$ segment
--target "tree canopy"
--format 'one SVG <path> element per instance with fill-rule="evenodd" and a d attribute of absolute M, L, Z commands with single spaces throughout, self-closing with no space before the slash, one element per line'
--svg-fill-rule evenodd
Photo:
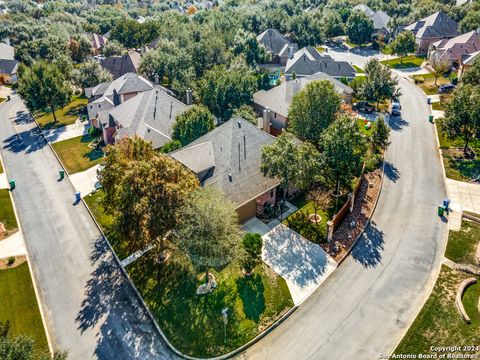
<path fill-rule="evenodd" d="M 364 13 L 359 11 L 355 11 L 350 15 L 346 24 L 346 33 L 349 37 L 350 41 L 356 44 L 365 44 L 370 42 L 371 40 L 374 28 L 373 25 L 373 21 L 367 17 Z"/>
<path fill-rule="evenodd" d="M 396 98 L 400 96 L 400 91 L 398 85 L 399 81 L 397 77 L 392 75 L 391 71 L 380 63 L 377 59 L 372 59 L 366 64 L 365 69 L 366 76 L 365 80 L 360 86 L 358 93 L 361 98 L 367 100 L 377 102 L 387 99 Z"/>
<path fill-rule="evenodd" d="M 400 62 L 403 63 L 403 57 L 407 56 L 410 53 L 414 52 L 415 48 L 415 37 L 411 31 L 403 31 L 392 41 L 391 46 L 394 54 L 398 55 L 400 58 Z"/>
<path fill-rule="evenodd" d="M 177 117 L 173 126 L 173 131 L 172 136 L 173 140 L 178 140 L 183 146 L 199 138 L 213 129 L 215 125 L 213 116 L 205 106 L 194 105 L 178 116 Z"/>

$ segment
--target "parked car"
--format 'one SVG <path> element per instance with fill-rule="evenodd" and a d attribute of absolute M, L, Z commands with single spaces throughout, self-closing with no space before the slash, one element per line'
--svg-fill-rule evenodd
<path fill-rule="evenodd" d="M 367 102 L 363 101 L 364 102 L 359 102 L 354 104 L 353 107 L 354 110 L 365 113 L 371 113 L 375 111 L 375 107 Z"/>
<path fill-rule="evenodd" d="M 454 90 L 457 87 L 453 84 L 447 84 L 439 87 L 439 93 L 448 93 Z"/>
<path fill-rule="evenodd" d="M 400 116 L 401 114 L 401 107 L 400 103 L 396 102 L 392 102 L 390 110 L 390 114 L 393 116 Z"/>

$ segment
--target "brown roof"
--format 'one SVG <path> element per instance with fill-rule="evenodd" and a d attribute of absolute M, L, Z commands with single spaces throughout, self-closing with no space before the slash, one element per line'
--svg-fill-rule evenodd
<path fill-rule="evenodd" d="M 130 72 L 137 73 L 140 62 L 141 57 L 140 53 L 134 50 L 130 50 L 127 54 L 119 56 L 111 56 L 106 58 L 102 61 L 101 65 L 111 73 L 114 79 L 118 78 L 123 75 Z"/>

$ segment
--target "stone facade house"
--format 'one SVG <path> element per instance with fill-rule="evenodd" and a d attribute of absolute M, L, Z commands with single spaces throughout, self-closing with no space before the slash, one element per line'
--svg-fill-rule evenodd
<path fill-rule="evenodd" d="M 436 42 L 431 45 L 429 51 L 428 59 L 433 59 L 449 61 L 451 63 L 455 63 L 460 64 L 463 59 L 480 50 L 480 37 L 477 31 L 472 31 L 467 33 L 466 33 L 450 39 L 443 39 Z"/>

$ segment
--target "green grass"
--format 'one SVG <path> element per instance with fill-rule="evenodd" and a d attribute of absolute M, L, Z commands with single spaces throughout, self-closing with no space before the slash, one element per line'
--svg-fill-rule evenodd
<path fill-rule="evenodd" d="M 333 210 L 331 214 L 328 210 L 324 210 L 319 207 L 317 209 L 317 214 L 321 217 L 321 221 L 317 223 L 311 222 L 308 216 L 315 213 L 314 202 L 312 201 L 308 201 L 294 213 L 283 220 L 283 224 L 287 226 L 307 239 L 315 243 L 322 243 L 326 241 L 326 224 L 333 215 Z"/>
<path fill-rule="evenodd" d="M 74 96 L 72 101 L 63 108 L 55 111 L 58 123 L 54 123 L 53 115 L 50 111 L 42 112 L 35 116 L 37 121 L 43 129 L 48 129 L 73 124 L 79 116 L 79 115 L 86 105 L 87 105 L 88 101 L 85 97 L 81 96 Z"/>
<path fill-rule="evenodd" d="M 218 284 L 217 289 L 210 294 L 198 296 L 195 292 L 200 282 L 197 271 L 195 271 L 187 257 L 178 252 L 174 253 L 166 263 L 160 266 L 155 261 L 153 252 L 142 257 L 127 268 L 128 272 L 157 321 L 171 343 L 179 350 L 191 356 L 204 357 L 216 356 L 231 351 L 247 342 L 276 320 L 282 314 L 292 307 L 293 303 L 286 282 L 264 264 L 257 266 L 253 276 L 248 278 L 244 276 L 238 263 L 233 263 L 218 271 L 212 270 Z M 226 342 L 224 342 L 224 327 L 221 314 L 222 308 L 228 308 L 228 318 Z"/>
<path fill-rule="evenodd" d="M 470 325 L 465 323 L 458 312 L 455 306 L 455 297 L 458 284 L 464 279 L 472 275 L 460 273 L 450 269 L 443 265 L 443 266 L 432 293 L 400 344 L 395 350 L 395 354 L 432 354 L 430 346 L 448 346 L 452 345 L 459 346 L 468 346 L 472 344 L 478 345 L 480 338 L 480 316 L 477 310 L 477 304 L 480 293 L 480 284 L 472 285 L 465 293 L 463 297 L 463 303 L 466 310 L 472 321 Z"/>
<path fill-rule="evenodd" d="M 0 220 L 4 225 L 6 230 L 8 231 L 17 230 L 18 226 L 10 196 L 8 189 L 0 189 Z"/>
<path fill-rule="evenodd" d="M 379 61 L 383 64 L 388 67 L 395 68 L 395 69 L 402 68 L 406 68 L 417 67 L 421 66 L 421 65 L 425 59 L 424 57 L 414 56 L 416 55 L 411 55 L 403 58 L 401 63 L 400 58 L 391 59 L 389 60 L 385 60 Z"/>
<path fill-rule="evenodd" d="M 361 133 L 363 133 L 366 137 L 370 138 L 375 130 L 376 124 L 376 122 L 371 122 L 371 126 L 370 129 L 366 129 L 365 124 L 363 119 L 357 119 L 357 125 Z"/>
<path fill-rule="evenodd" d="M 32 337 L 35 342 L 35 346 L 38 355 L 43 354 L 48 354 L 48 347 L 43 325 L 29 271 L 28 265 L 25 261 L 23 264 L 11 269 L 0 270 L 0 321 L 4 321 L 9 320 L 11 324 L 11 330 L 13 336 L 26 335 Z"/>
<path fill-rule="evenodd" d="M 325 48 L 321 46 L 317 46 L 319 47 L 316 47 L 316 50 L 320 53 L 321 53 L 325 52 Z"/>
<path fill-rule="evenodd" d="M 435 85 L 435 79 L 433 74 L 429 73 L 430 74 L 414 75 L 413 78 L 416 84 L 428 95 L 433 95 L 438 94 L 438 90 L 440 86 L 451 83 L 451 79 L 447 76 L 440 76 L 437 81 Z"/>
<path fill-rule="evenodd" d="M 383 46 L 381 50 L 382 54 L 387 55 L 393 55 L 393 50 L 391 46 L 387 44 L 388 45 Z"/>
<path fill-rule="evenodd" d="M 88 134 L 51 144 L 69 173 L 72 174 L 86 170 L 100 162 L 104 154 L 101 149 L 94 149 L 89 146 L 93 140 Z"/>
<path fill-rule="evenodd" d="M 4 102 L 6 99 L 7 98 L 0 97 L 0 103 Z"/>
<path fill-rule="evenodd" d="M 434 102 L 430 105 L 432 105 L 432 110 L 441 111 L 445 110 L 444 109 L 442 103 L 443 102 Z"/>
<path fill-rule="evenodd" d="M 365 72 L 364 70 L 356 65 L 353 65 L 353 67 L 357 73 L 359 73 L 364 74 Z"/>
<path fill-rule="evenodd" d="M 458 263 L 469 263 L 476 264 L 476 259 L 475 255 L 477 245 L 480 240 L 480 224 L 470 221 L 463 220 L 460 232 L 450 230 L 445 256 L 451 260 Z"/>

